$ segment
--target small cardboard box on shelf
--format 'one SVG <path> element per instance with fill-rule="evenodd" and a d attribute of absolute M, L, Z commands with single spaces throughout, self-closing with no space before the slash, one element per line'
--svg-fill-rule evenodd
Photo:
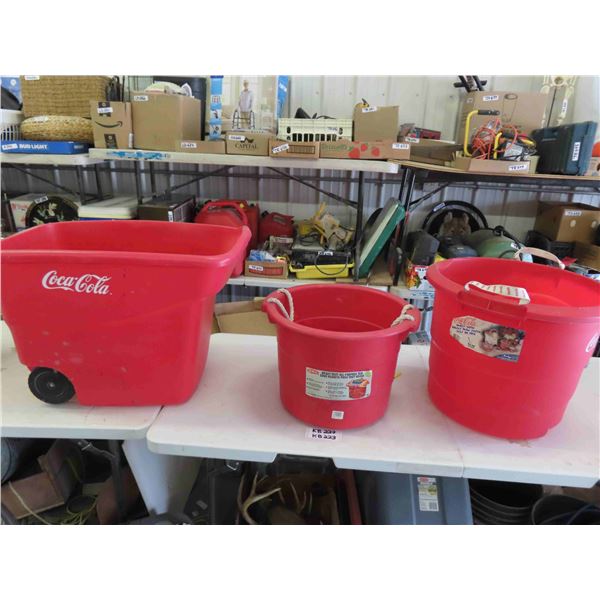
<path fill-rule="evenodd" d="M 220 154 L 225 154 L 225 140 L 180 140 L 178 152 L 191 153 Z"/>
<path fill-rule="evenodd" d="M 244 275 L 251 277 L 257 277 L 279 279 L 286 279 L 288 276 L 288 265 L 286 260 L 270 261 L 260 261 L 246 260 Z"/>
<path fill-rule="evenodd" d="M 132 117 L 134 137 L 134 147 L 138 149 L 176 151 L 180 151 L 179 140 L 199 139 L 201 135 L 201 101 L 188 96 L 158 92 L 134 92 L 132 96 Z"/>
<path fill-rule="evenodd" d="M 320 142 L 294 142 L 282 140 L 271 139 L 269 142 L 269 156 L 274 157 L 299 158 L 314 159 L 319 158 L 320 153 L 319 148 Z"/>
<path fill-rule="evenodd" d="M 401 138 L 401 141 L 410 144 L 410 155 L 412 160 L 429 164 L 444 165 L 453 160 L 454 153 L 462 147 L 454 142 L 449 141 L 419 138 L 408 136 Z"/>
<path fill-rule="evenodd" d="M 355 106 L 353 116 L 354 125 L 353 134 L 353 140 L 358 142 L 390 140 L 396 141 L 400 127 L 399 106 L 365 106 L 359 104 Z"/>
<path fill-rule="evenodd" d="M 580 242 L 588 245 L 593 242 L 600 222 L 600 208 L 579 203 L 559 204 L 541 203 L 540 210 L 535 222 L 534 229 L 552 240 L 562 242 Z"/>
<path fill-rule="evenodd" d="M 594 244 L 590 244 L 579 242 L 575 243 L 574 253 L 578 263 L 593 269 L 600 270 L 600 246 Z"/>
<path fill-rule="evenodd" d="M 345 140 L 336 140 L 338 141 L 321 142 L 320 154 L 321 158 L 337 158 L 369 160 L 394 159 L 399 160 L 408 160 L 410 157 L 410 147 L 408 143 L 391 141 L 365 142 L 356 142 Z"/>
<path fill-rule="evenodd" d="M 457 156 L 453 163 L 453 167 L 463 171 L 478 173 L 503 174 L 519 175 L 528 174 L 530 170 L 530 161 L 493 160 L 481 159 L 461 156 Z"/>
<path fill-rule="evenodd" d="M 269 140 L 273 138 L 273 134 L 268 132 L 248 131 L 237 131 L 227 133 L 225 137 L 227 154 L 259 156 L 268 156 L 269 152 Z"/>
<path fill-rule="evenodd" d="M 128 102 L 90 101 L 90 110 L 95 148 L 128 149 L 133 148 L 133 134 L 132 113 L 131 104 Z"/>

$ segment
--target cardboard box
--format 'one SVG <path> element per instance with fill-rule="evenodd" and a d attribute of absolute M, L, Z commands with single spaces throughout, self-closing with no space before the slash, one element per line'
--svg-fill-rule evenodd
<path fill-rule="evenodd" d="M 591 157 L 588 166 L 588 168 L 585 175 L 589 177 L 591 176 L 600 177 L 600 157 Z"/>
<path fill-rule="evenodd" d="M 600 270 L 600 246 L 593 244 L 587 244 L 580 242 L 575 242 L 574 253 L 578 263 L 593 269 Z"/>
<path fill-rule="evenodd" d="M 400 127 L 399 106 L 374 106 L 364 107 L 358 105 L 354 108 L 353 119 L 354 123 L 353 134 L 353 141 L 396 141 Z"/>
<path fill-rule="evenodd" d="M 273 139 L 273 134 L 267 132 L 249 131 L 237 131 L 228 133 L 225 137 L 227 154 L 261 156 L 269 156 L 269 140 Z"/>
<path fill-rule="evenodd" d="M 251 277 L 256 277 L 280 279 L 286 279 L 288 275 L 288 265 L 286 260 L 275 261 L 254 261 L 246 260 L 244 275 Z"/>
<path fill-rule="evenodd" d="M 444 165 L 453 160 L 455 152 L 462 147 L 454 142 L 448 141 L 418 138 L 408 136 L 401 138 L 401 141 L 410 144 L 410 152 L 411 160 L 431 164 Z"/>
<path fill-rule="evenodd" d="M 216 304 L 214 310 L 214 315 L 212 333 L 231 333 L 255 335 L 267 335 L 276 336 L 276 327 L 269 322 L 266 314 L 261 310 L 262 302 L 262 298 L 256 298 L 251 301 L 232 302 Z"/>
<path fill-rule="evenodd" d="M 433 286 L 426 280 L 426 273 L 429 266 L 420 265 L 416 265 L 411 262 L 410 259 L 406 259 L 404 271 L 404 279 L 406 287 L 411 290 L 422 291 L 434 291 Z"/>
<path fill-rule="evenodd" d="M 588 244 L 593 242 L 600 219 L 600 208 L 590 206 L 578 203 L 560 204 L 553 204 L 543 203 L 535 222 L 534 229 L 552 240 L 562 242 L 580 242 Z"/>
<path fill-rule="evenodd" d="M 187 96 L 154 92 L 134 92 L 132 99 L 132 117 L 134 137 L 134 147 L 140 149 L 176 151 L 181 150 L 178 144 L 181 140 L 200 139 L 201 133 L 201 101 Z"/>
<path fill-rule="evenodd" d="M 475 159 L 463 156 L 459 156 L 454 159 L 453 167 L 465 171 L 478 173 L 507 174 L 519 175 L 528 174 L 530 169 L 530 161 L 513 161 L 495 160 Z"/>
<path fill-rule="evenodd" d="M 319 142 L 296 142 L 271 139 L 269 142 L 269 156 L 274 157 L 298 158 L 313 159 L 319 158 Z"/>
<path fill-rule="evenodd" d="M 410 158 L 410 148 L 409 144 L 402 142 L 383 141 L 377 142 L 355 142 L 347 140 L 339 140 L 335 141 L 320 142 L 320 158 L 370 159 L 389 159 L 406 160 Z"/>
<path fill-rule="evenodd" d="M 100 102 L 90 101 L 90 110 L 94 139 L 95 148 L 127 149 L 133 148 L 133 128 L 131 103 L 127 102 Z"/>
<path fill-rule="evenodd" d="M 179 146 L 179 152 L 192 153 L 221 154 L 225 154 L 225 140 L 181 140 L 178 142 Z"/>
<path fill-rule="evenodd" d="M 464 140 L 465 126 L 468 113 L 474 110 L 500 110 L 499 118 L 506 124 L 513 124 L 522 132 L 529 135 L 533 130 L 545 126 L 545 113 L 549 95 L 542 93 L 500 92 L 477 91 L 468 93 L 463 102 L 459 115 L 457 134 L 457 143 L 462 144 Z M 469 138 L 470 140 L 478 128 L 497 117 L 473 115 L 470 125 Z"/>
<path fill-rule="evenodd" d="M 154 220 L 174 222 L 192 222 L 196 212 L 196 206 L 195 197 L 183 194 L 174 194 L 167 196 L 156 196 L 138 206 L 138 219 L 143 220 Z"/>

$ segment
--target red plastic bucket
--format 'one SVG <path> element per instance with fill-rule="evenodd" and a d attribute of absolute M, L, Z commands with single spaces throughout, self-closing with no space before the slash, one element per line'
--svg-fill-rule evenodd
<path fill-rule="evenodd" d="M 153 221 L 100 221 L 95 222 L 69 222 L 41 225 L 1 240 L 2 284 L 2 314 L 12 333 L 20 361 L 31 370 L 30 387 L 36 395 L 50 403 L 69 400 L 73 387 L 80 404 L 99 406 L 112 405 L 156 405 L 181 403 L 188 399 L 196 388 L 203 372 L 209 344 L 215 295 L 223 288 L 251 235 L 249 229 Z"/>
<path fill-rule="evenodd" d="M 594 350 L 600 329 L 600 283 L 557 268 L 512 260 L 477 258 L 459 258 L 436 263 L 428 268 L 427 278 L 436 290 L 431 332 L 429 391 L 432 400 L 439 409 L 457 422 L 480 432 L 511 439 L 539 438 L 560 422 L 579 381 L 582 372 Z M 503 288 L 489 289 L 471 282 L 525 288 L 531 301 L 504 296 Z"/>
<path fill-rule="evenodd" d="M 388 404 L 401 343 L 410 332 L 418 329 L 420 321 L 419 311 L 398 297 L 362 286 L 337 284 L 298 285 L 288 290 L 278 290 L 269 295 L 263 303 L 263 309 L 277 328 L 280 395 L 283 405 L 292 415 L 311 425 L 339 429 L 345 429 L 369 425 L 383 416 Z"/>

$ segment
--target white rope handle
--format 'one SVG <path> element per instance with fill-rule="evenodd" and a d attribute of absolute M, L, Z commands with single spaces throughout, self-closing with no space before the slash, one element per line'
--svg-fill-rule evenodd
<path fill-rule="evenodd" d="M 390 327 L 400 324 L 402 321 L 407 320 L 415 321 L 415 317 L 413 315 L 407 314 L 409 310 L 416 308 L 410 304 L 406 304 L 403 308 L 400 315 L 391 323 Z"/>
<path fill-rule="evenodd" d="M 288 301 L 290 309 L 289 314 L 281 301 L 276 298 L 269 298 L 266 302 L 275 304 L 279 307 L 285 317 L 290 321 L 294 321 L 294 306 L 293 299 L 291 294 L 288 290 L 284 288 L 280 288 L 277 292 L 284 294 Z"/>

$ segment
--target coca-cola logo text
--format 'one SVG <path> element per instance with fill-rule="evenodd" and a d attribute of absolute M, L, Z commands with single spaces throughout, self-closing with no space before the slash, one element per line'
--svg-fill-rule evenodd
<path fill-rule="evenodd" d="M 64 276 L 60 275 L 54 270 L 46 273 L 42 279 L 42 286 L 47 289 L 61 289 L 67 291 L 72 291 L 80 293 L 106 295 L 111 292 L 107 282 L 112 278 L 105 276 L 101 276 L 94 274 L 84 274 L 77 276 Z"/>

